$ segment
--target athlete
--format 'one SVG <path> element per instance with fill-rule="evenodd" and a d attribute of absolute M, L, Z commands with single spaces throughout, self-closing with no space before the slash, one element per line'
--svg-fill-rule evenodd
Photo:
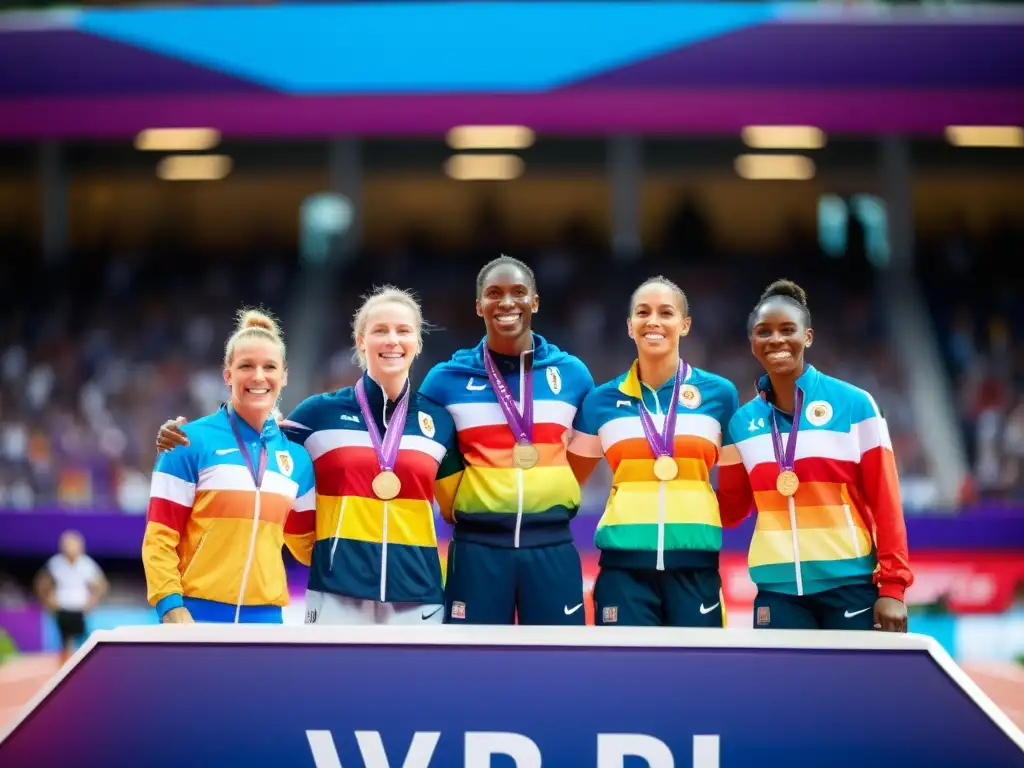
<path fill-rule="evenodd" d="M 580 488 L 566 459 L 566 445 L 574 415 L 594 381 L 584 364 L 531 330 L 532 320 L 540 305 L 533 271 L 520 261 L 503 255 L 484 266 L 478 275 L 476 309 L 485 324 L 486 336 L 476 347 L 457 351 L 449 361 L 434 366 L 423 382 L 421 394 L 447 409 L 454 419 L 465 469 L 441 482 L 458 484 L 449 518 L 455 524 L 446 564 L 445 621 L 450 623 L 485 624 L 585 625 L 581 563 L 569 525 L 580 505 Z"/>
<path fill-rule="evenodd" d="M 679 354 L 680 339 L 688 334 L 691 323 L 686 295 L 675 283 L 661 276 L 649 278 L 633 292 L 626 330 L 637 346 L 637 358 L 625 373 L 591 391 L 577 414 L 568 458 L 582 484 L 603 456 L 613 470 L 612 487 L 594 539 L 600 551 L 599 571 L 593 591 L 597 625 L 722 627 L 724 623 L 719 562 L 722 537 L 719 507 L 709 474 L 717 462 L 724 428 L 738 407 L 738 393 L 732 382 L 688 364 Z"/>
<path fill-rule="evenodd" d="M 154 468 L 142 553 L 149 600 L 164 623 L 282 623 L 282 607 L 290 602 L 281 544 L 285 543 L 300 559 L 306 547 L 303 540 L 311 536 L 315 498 L 312 463 L 306 450 L 285 438 L 271 414 L 287 378 L 284 345 L 274 319 L 251 309 L 240 313 L 239 325 L 226 344 L 223 375 L 231 391 L 230 400 L 215 412 L 182 428 L 188 444 L 172 452 L 159 454 Z"/>
<path fill-rule="evenodd" d="M 308 544 L 312 552 L 298 559 L 311 565 L 306 601 L 306 624 L 417 624 L 442 622 L 443 586 L 433 512 L 435 493 L 442 512 L 449 515 L 461 461 L 456 447 L 454 424 L 446 411 L 415 392 L 409 378 L 410 368 L 422 349 L 422 312 L 410 293 L 388 286 L 371 293 L 356 313 L 353 322 L 353 338 L 357 359 L 364 372 L 356 385 L 305 399 L 280 425 L 285 435 L 306 447 L 313 461 L 317 493 L 315 533 Z M 161 428 L 159 446 L 168 447 L 179 441 L 173 422 Z"/>
<path fill-rule="evenodd" d="M 757 395 L 739 409 L 728 424 L 722 455 L 718 492 L 725 526 L 739 524 L 756 504 L 757 521 L 749 553 L 750 575 L 758 587 L 753 625 L 758 628 L 907 631 L 908 618 L 903 596 L 912 581 L 896 466 L 886 422 L 870 393 L 818 371 L 805 361 L 805 350 L 812 345 L 813 333 L 805 292 L 791 281 L 780 280 L 767 287 L 747 321 L 752 351 L 766 372 L 757 383 Z"/>

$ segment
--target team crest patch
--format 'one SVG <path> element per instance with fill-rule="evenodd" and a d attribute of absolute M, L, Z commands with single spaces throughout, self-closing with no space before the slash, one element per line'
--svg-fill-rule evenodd
<path fill-rule="evenodd" d="M 549 366 L 546 370 L 546 376 L 549 387 L 552 393 L 556 395 L 560 393 L 562 386 L 562 382 L 559 370 L 554 366 Z"/>
<path fill-rule="evenodd" d="M 807 407 L 805 411 L 805 417 L 809 423 L 815 426 L 822 426 L 829 422 L 833 416 L 833 408 L 828 402 L 820 400 L 811 402 Z"/>
<path fill-rule="evenodd" d="M 294 467 L 293 460 L 290 454 L 286 451 L 276 451 L 276 458 L 279 472 L 286 477 L 291 477 Z"/>
<path fill-rule="evenodd" d="M 679 403 L 685 407 L 690 409 L 694 409 L 700 406 L 702 399 L 700 391 L 696 386 L 687 384 L 682 386 L 680 390 Z"/>
<path fill-rule="evenodd" d="M 418 423 L 421 430 L 424 435 L 429 438 L 433 438 L 435 434 L 435 426 L 431 416 L 429 414 L 422 412 L 418 412 Z"/>
<path fill-rule="evenodd" d="M 602 609 L 602 622 L 606 624 L 611 623 L 617 623 L 618 611 L 617 606 L 607 606 Z"/>

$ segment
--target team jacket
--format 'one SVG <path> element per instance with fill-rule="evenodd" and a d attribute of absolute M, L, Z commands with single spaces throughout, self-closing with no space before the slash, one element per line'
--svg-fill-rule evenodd
<path fill-rule="evenodd" d="M 512 454 L 515 439 L 486 375 L 483 358 L 485 340 L 473 348 L 457 351 L 449 361 L 436 365 L 427 375 L 420 393 L 448 410 L 454 420 L 465 471 L 441 482 L 453 489 L 457 483 L 453 512 L 454 538 L 505 547 L 535 547 L 573 541 L 569 524 L 580 506 L 580 488 L 566 460 L 566 446 L 573 419 L 587 392 L 593 388 L 593 379 L 583 362 L 534 333 L 534 442 L 540 453 L 538 465 L 526 470 L 513 467 Z M 520 358 L 491 354 L 518 402 L 523 364 Z"/>
<path fill-rule="evenodd" d="M 810 594 L 853 583 L 876 582 L 882 595 L 902 600 L 913 579 L 908 563 L 907 540 L 896 468 L 887 424 L 870 394 L 847 383 L 823 374 L 809 364 L 796 382 L 804 397 L 794 466 L 801 483 L 796 495 L 787 500 L 774 487 L 779 473 L 772 446 L 771 425 L 772 406 L 767 400 L 768 376 L 758 380 L 758 395 L 739 409 L 728 425 L 719 478 L 719 495 L 725 525 L 739 524 L 756 504 L 757 519 L 749 553 L 750 574 L 754 582 L 764 589 L 798 595 Z M 780 431 L 788 436 L 792 421 L 778 411 Z"/>
<path fill-rule="evenodd" d="M 587 396 L 576 419 L 569 451 L 580 456 L 606 457 L 613 472 L 612 487 L 595 536 L 602 566 L 632 568 L 717 567 L 723 538 L 718 503 L 709 473 L 718 461 L 725 427 L 738 407 L 738 393 L 732 382 L 691 366 L 680 392 L 673 451 L 678 470 L 676 478 L 660 482 L 653 473 L 655 456 L 645 437 L 638 409 L 646 404 L 659 431 L 663 426 L 674 388 L 672 379 L 656 391 L 639 381 L 637 361 L 626 373 L 596 388 Z"/>
<path fill-rule="evenodd" d="M 240 419 L 239 429 L 257 468 L 261 441 L 267 448 L 267 463 L 261 487 L 257 489 L 236 442 L 225 405 L 216 412 L 181 427 L 191 443 L 158 455 L 153 475 L 142 552 L 149 601 L 161 616 L 172 608 L 183 606 L 183 596 L 236 605 L 288 605 L 289 593 L 281 550 L 283 542 L 301 560 L 311 534 L 315 501 L 312 464 L 306 450 L 285 438 L 273 419 L 267 420 L 260 434 Z"/>
<path fill-rule="evenodd" d="M 386 602 L 442 603 L 443 589 L 433 510 L 436 478 L 456 474 L 461 468 L 450 415 L 417 393 L 412 393 L 395 469 L 401 483 L 400 494 L 387 502 L 376 497 L 370 484 L 381 469 L 352 386 L 334 392 L 312 396 L 301 403 L 281 425 L 287 436 L 306 447 L 312 459 L 317 493 L 315 535 L 308 586 L 312 590 Z M 382 440 L 396 403 L 388 400 L 380 387 L 365 373 L 363 379 L 368 402 Z M 450 513 L 451 497 L 444 494 L 451 485 L 442 483 L 437 488 L 438 504 Z"/>

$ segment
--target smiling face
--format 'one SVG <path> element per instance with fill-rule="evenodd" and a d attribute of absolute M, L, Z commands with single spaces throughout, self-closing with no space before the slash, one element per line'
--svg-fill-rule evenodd
<path fill-rule="evenodd" d="M 418 320 L 412 308 L 396 301 L 386 301 L 369 308 L 363 330 L 357 337 L 356 342 L 369 374 L 377 382 L 402 374 L 407 374 L 422 345 Z"/>
<path fill-rule="evenodd" d="M 539 298 L 529 278 L 520 267 L 512 264 L 498 264 L 486 275 L 476 305 L 477 314 L 484 319 L 488 336 L 496 340 L 513 341 L 529 334 L 533 315 L 539 308 Z"/>
<path fill-rule="evenodd" d="M 675 290 L 661 283 L 651 283 L 638 290 L 634 297 L 632 310 L 627 322 L 628 335 L 636 342 L 639 357 L 646 359 L 658 358 L 677 353 L 680 337 L 688 333 L 692 319 L 686 314 L 686 308 L 682 296 Z"/>
<path fill-rule="evenodd" d="M 238 412 L 249 414 L 270 413 L 277 401 L 281 390 L 287 383 L 287 371 L 284 364 L 280 343 L 258 336 L 242 337 L 234 346 L 230 363 L 224 368 L 224 380 L 231 389 L 233 405 Z"/>
<path fill-rule="evenodd" d="M 804 350 L 813 340 L 813 330 L 805 325 L 805 313 L 792 301 L 777 297 L 765 301 L 755 313 L 751 335 L 751 345 L 752 353 L 770 375 L 787 377 L 799 375 L 804 365 Z"/>

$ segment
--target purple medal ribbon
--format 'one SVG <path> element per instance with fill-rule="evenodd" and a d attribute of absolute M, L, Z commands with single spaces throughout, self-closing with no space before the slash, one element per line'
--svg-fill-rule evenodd
<path fill-rule="evenodd" d="M 382 440 L 369 406 L 365 390 L 364 381 L 361 376 L 355 387 L 355 392 L 381 471 L 386 472 L 393 472 L 396 462 L 401 438 L 405 425 L 408 411 L 409 397 L 409 388 L 398 401 Z"/>
<path fill-rule="evenodd" d="M 509 426 L 512 430 L 518 443 L 532 442 L 534 416 L 532 351 L 529 352 L 530 358 L 525 362 L 523 380 L 520 384 L 522 390 L 523 414 L 519 413 L 516 403 L 503 377 L 497 368 L 488 349 L 485 348 L 483 357 L 486 373 Z"/>
<path fill-rule="evenodd" d="M 777 409 L 772 405 L 771 431 L 775 456 L 780 472 L 795 471 L 795 457 L 797 438 L 801 417 L 803 398 L 802 390 L 797 386 L 794 398 L 794 410 L 792 423 L 787 444 L 783 452 L 782 438 L 776 418 Z"/>
<path fill-rule="evenodd" d="M 663 456 L 672 457 L 674 446 L 675 429 L 678 410 L 678 400 L 681 386 L 689 371 L 689 365 L 680 359 L 674 379 L 672 397 L 661 433 L 659 434 L 648 410 L 641 396 L 638 410 L 642 427 L 648 442 L 656 458 Z"/>
<path fill-rule="evenodd" d="M 250 453 L 239 429 L 233 407 L 229 406 L 227 407 L 229 419 L 236 441 L 237 445 L 250 474 L 254 481 L 256 489 L 260 489 L 267 464 L 267 449 L 261 435 L 259 462 L 258 470 L 254 467 Z"/>

